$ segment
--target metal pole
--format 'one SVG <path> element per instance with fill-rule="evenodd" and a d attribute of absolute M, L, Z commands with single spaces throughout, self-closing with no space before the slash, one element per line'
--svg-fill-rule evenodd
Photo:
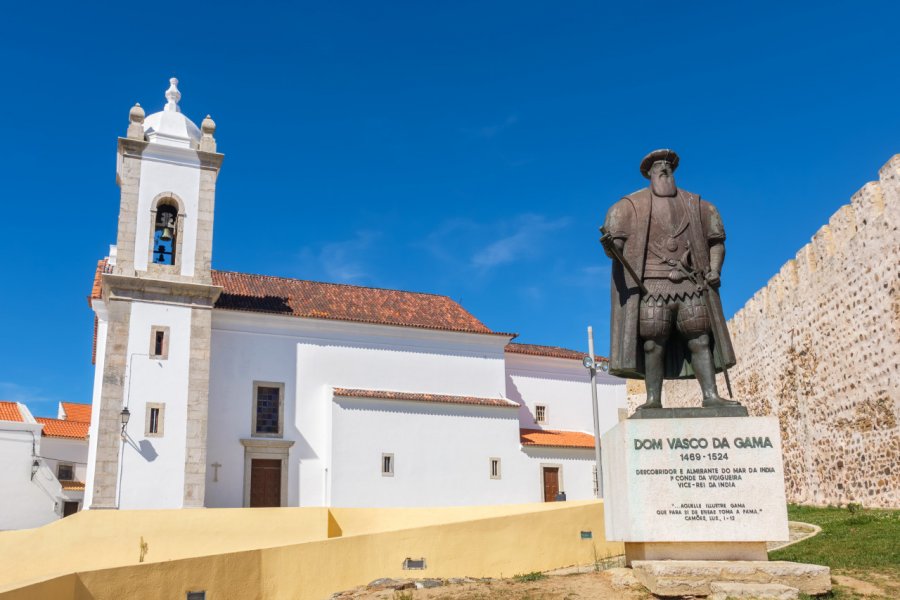
<path fill-rule="evenodd" d="M 593 334 L 592 327 L 588 325 L 588 344 L 592 367 L 590 367 L 594 434 L 595 444 L 595 453 L 597 480 L 597 498 L 603 498 L 602 479 L 601 451 L 600 446 L 599 411 L 596 382 L 597 370 L 595 359 Z"/>

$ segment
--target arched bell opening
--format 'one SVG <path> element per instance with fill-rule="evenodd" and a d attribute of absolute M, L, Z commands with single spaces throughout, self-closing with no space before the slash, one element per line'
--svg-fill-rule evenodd
<path fill-rule="evenodd" d="M 169 204 L 160 204 L 156 211 L 152 247 L 152 260 L 153 264 L 174 265 L 176 256 L 178 229 L 178 208 Z"/>

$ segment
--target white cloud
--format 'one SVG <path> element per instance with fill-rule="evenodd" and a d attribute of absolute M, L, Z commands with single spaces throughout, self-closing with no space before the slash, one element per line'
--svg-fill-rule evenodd
<path fill-rule="evenodd" d="M 306 264 L 306 272 L 311 269 L 320 271 L 327 280 L 348 283 L 356 283 L 371 278 L 366 262 L 368 252 L 381 236 L 381 232 L 369 231 L 358 231 L 352 239 L 323 244 L 317 251 L 307 248 L 300 253 L 301 260 Z"/>
<path fill-rule="evenodd" d="M 475 252 L 470 262 L 476 267 L 483 270 L 514 262 L 521 259 L 535 256 L 541 253 L 548 233 L 564 228 L 569 224 L 569 219 L 563 218 L 552 220 L 540 215 L 528 214 L 519 217 L 510 225 L 502 228 L 512 231 Z"/>

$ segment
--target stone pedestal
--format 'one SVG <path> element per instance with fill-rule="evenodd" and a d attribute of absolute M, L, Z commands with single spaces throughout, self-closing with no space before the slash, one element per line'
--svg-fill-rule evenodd
<path fill-rule="evenodd" d="M 606 539 L 625 542 L 627 563 L 633 560 L 766 560 L 765 542 L 788 540 L 780 431 L 776 417 L 705 417 L 695 411 L 686 418 L 653 418 L 631 419 L 619 423 L 602 437 L 603 480 L 605 495 Z"/>

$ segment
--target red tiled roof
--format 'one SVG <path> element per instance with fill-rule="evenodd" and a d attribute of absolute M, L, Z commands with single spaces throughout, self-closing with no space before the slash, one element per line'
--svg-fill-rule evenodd
<path fill-rule="evenodd" d="M 222 309 L 282 314 L 302 317 L 486 334 L 509 335 L 493 332 L 456 302 L 445 296 L 421 293 L 283 278 L 212 270 L 212 282 L 224 289 L 214 307 Z"/>
<path fill-rule="evenodd" d="M 520 429 L 520 441 L 523 446 L 566 447 L 577 448 L 594 448 L 594 437 L 586 433 L 574 431 L 548 430 Z"/>
<path fill-rule="evenodd" d="M 44 425 L 42 432 L 42 436 L 52 437 L 78 439 L 85 439 L 88 435 L 89 423 L 40 417 L 35 417 L 36 421 Z"/>
<path fill-rule="evenodd" d="M 505 348 L 506 352 L 521 354 L 578 360 L 581 361 L 587 354 L 586 352 L 578 351 L 559 347 L 529 344 L 515 343 L 510 343 Z M 595 360 L 607 360 L 603 356 L 596 356 Z"/>
<path fill-rule="evenodd" d="M 8 421 L 23 422 L 24 420 L 16 402 L 4 401 L 0 401 L 0 421 Z"/>
<path fill-rule="evenodd" d="M 415 393 L 375 390 L 334 388 L 334 396 L 343 397 L 375 399 L 438 403 L 476 405 L 509 408 L 518 408 L 519 404 L 504 398 L 487 398 L 467 396 Z"/>
<path fill-rule="evenodd" d="M 91 419 L 91 405 L 87 404 L 67 402 L 61 402 L 62 406 L 66 416 L 66 421 L 74 421 L 86 423 L 90 423 Z"/>
<path fill-rule="evenodd" d="M 60 483 L 63 490 L 72 491 L 84 491 L 85 487 L 85 483 L 77 481 L 61 481 Z"/>
<path fill-rule="evenodd" d="M 494 335 L 511 336 L 516 334 L 494 332 L 449 297 L 432 294 L 311 281 L 224 271 L 212 270 L 212 284 L 223 287 L 223 291 L 214 307 L 218 309 L 267 313 L 313 318 Z M 108 272 L 107 260 L 100 260 L 97 265 L 90 300 L 100 298 L 102 273 Z"/>

